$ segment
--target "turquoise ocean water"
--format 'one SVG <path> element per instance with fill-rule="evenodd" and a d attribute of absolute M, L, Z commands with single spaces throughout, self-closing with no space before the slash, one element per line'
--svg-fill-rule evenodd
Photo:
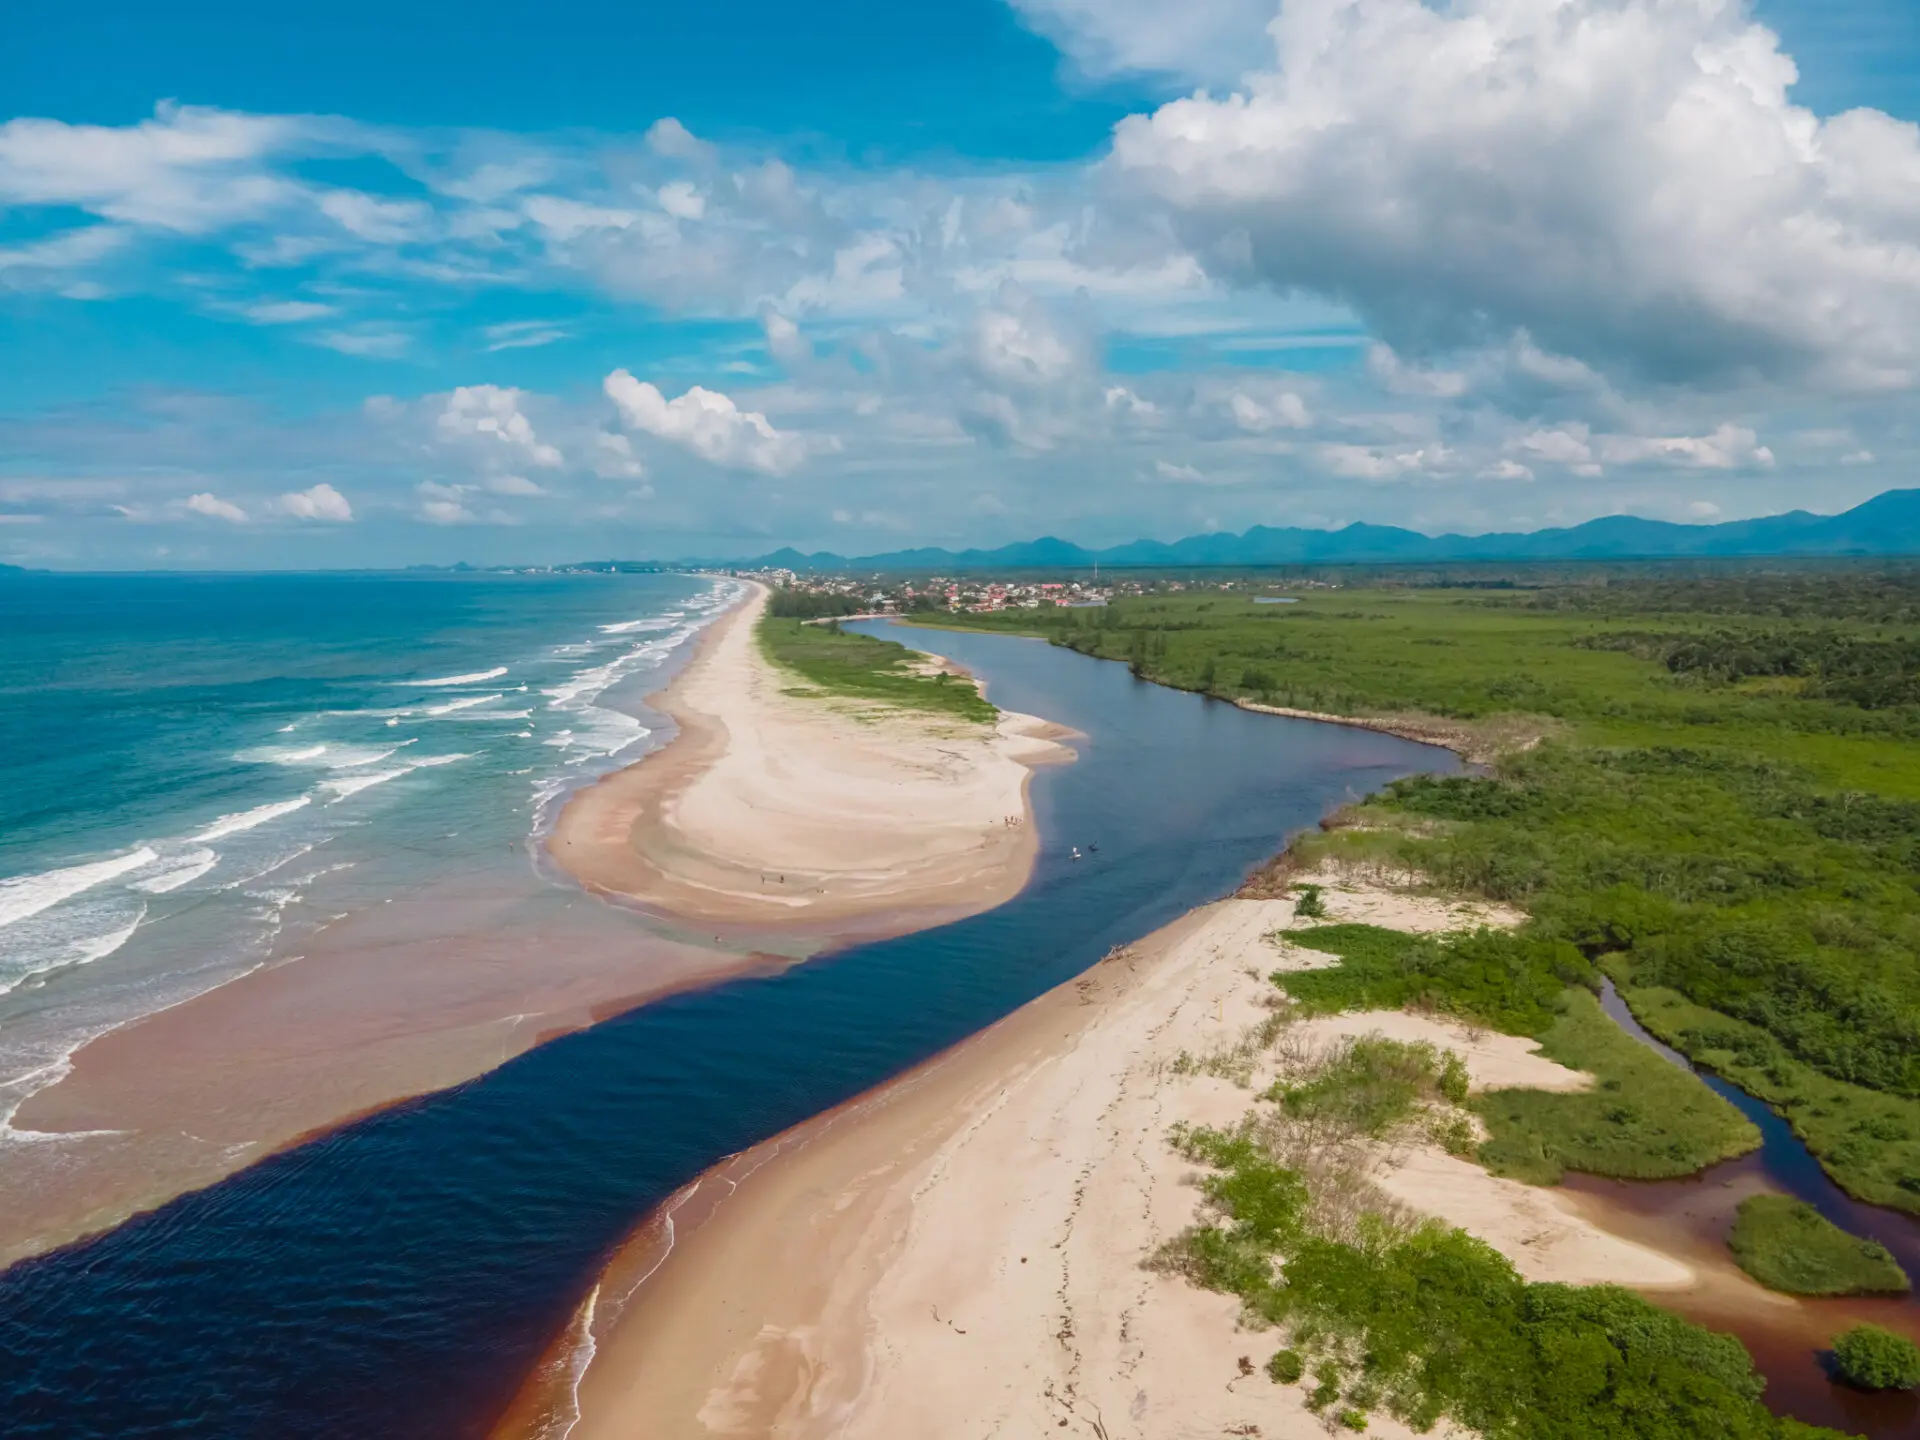
<path fill-rule="evenodd" d="M 687 576 L 373 575 L 31 576 L 0 581 L 0 1123 L 31 1093 L 59 1079 L 73 1050 L 92 1036 L 297 953 L 304 935 L 461 867 L 531 845 L 570 789 L 644 753 L 655 738 L 636 712 L 662 666 L 737 592 L 735 583 Z"/>

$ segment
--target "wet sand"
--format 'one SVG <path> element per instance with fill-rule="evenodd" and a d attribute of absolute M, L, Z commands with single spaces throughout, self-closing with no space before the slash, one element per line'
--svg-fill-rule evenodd
<path fill-rule="evenodd" d="M 547 843 L 551 857 L 590 891 L 693 926 L 771 928 L 821 944 L 905 933 L 990 909 L 1017 895 L 1029 876 L 1038 844 L 1026 797 L 1034 766 L 1072 760 L 1059 729 L 1031 717 L 1004 713 L 994 726 L 805 692 L 804 682 L 767 662 L 754 634 L 769 593 L 756 585 L 752 599 L 713 626 L 692 663 L 653 704 L 676 721 L 680 734 L 661 754 L 605 778 L 569 801 Z"/>
<path fill-rule="evenodd" d="M 75 1051 L 63 1076 L 23 1102 L 0 1141 L 0 1265 L 76 1240 L 353 1118 L 481 1074 L 544 1040 L 664 996 L 855 939 L 902 933 L 996 906 L 1024 886 L 1037 844 L 1026 806 L 1032 766 L 1072 759 L 1056 728 L 1022 716 L 962 729 L 779 693 L 793 687 L 760 656 L 752 630 L 767 592 L 758 586 L 750 600 L 707 629 L 688 664 L 653 703 L 681 726 L 670 744 L 576 795 L 562 812 L 547 857 L 613 905 L 530 876 L 520 853 L 333 924 L 255 972 L 97 1037 Z"/>
<path fill-rule="evenodd" d="M 337 924 L 303 946 L 304 953 L 109 1032 L 76 1051 L 68 1075 L 22 1104 L 0 1157 L 0 1264 L 103 1229 L 349 1118 L 480 1074 L 541 1041 L 655 998 L 767 962 L 756 958 L 674 943 L 585 897 L 532 886 L 522 863 L 512 874 L 451 880 Z"/>

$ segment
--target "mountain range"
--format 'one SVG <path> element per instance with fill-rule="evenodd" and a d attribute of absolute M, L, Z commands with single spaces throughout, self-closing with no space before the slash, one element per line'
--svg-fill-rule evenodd
<path fill-rule="evenodd" d="M 1407 529 L 1357 523 L 1335 530 L 1256 526 L 1240 534 L 1214 533 L 1168 542 L 1144 540 L 1095 550 L 1051 536 L 989 550 L 924 548 L 853 557 L 785 548 L 735 565 L 819 572 L 874 571 L 1050 570 L 1081 568 L 1253 567 L 1298 564 L 1380 564 L 1479 561 L 1549 561 L 1735 557 L 1920 556 L 1920 489 L 1888 491 L 1836 516 L 1798 510 L 1774 516 L 1712 524 L 1682 524 L 1621 515 L 1596 519 L 1576 526 L 1527 532 L 1431 536 Z"/>

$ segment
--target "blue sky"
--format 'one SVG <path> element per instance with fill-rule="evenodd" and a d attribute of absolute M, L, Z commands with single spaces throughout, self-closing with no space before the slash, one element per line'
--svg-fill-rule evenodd
<path fill-rule="evenodd" d="M 1829 511 L 1912 479 L 1920 320 L 1920 8 L 1883 0 L 1432 0 L 1003 0 L 573 7 L 554 17 L 499 3 L 334 4 L 316 16 L 232 5 L 72 7 L 18 0 L 0 68 L 0 560 L 64 566 L 348 564 L 747 554 L 788 542 L 851 553 L 923 543 L 992 543 L 1051 531 L 1094 542 L 1266 524 L 1404 523 L 1431 530 L 1530 527 L 1620 511 L 1702 521 L 1801 506 Z"/>

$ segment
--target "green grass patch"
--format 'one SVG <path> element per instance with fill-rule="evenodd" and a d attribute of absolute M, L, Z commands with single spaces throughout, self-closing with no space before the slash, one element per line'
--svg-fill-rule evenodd
<path fill-rule="evenodd" d="M 808 625 L 799 620 L 766 615 L 759 621 L 758 640 L 767 658 L 826 695 L 909 710 L 922 711 L 962 721 L 991 724 L 999 712 L 981 696 L 972 681 L 949 674 L 926 675 L 915 668 L 922 657 L 904 645 L 827 625 Z"/>
<path fill-rule="evenodd" d="M 1529 1284 L 1490 1245 L 1433 1222 L 1406 1231 L 1382 1222 L 1364 1227 L 1359 1244 L 1330 1239 L 1312 1230 L 1307 1192 L 1298 1174 L 1274 1163 L 1245 1132 L 1197 1130 L 1177 1137 L 1188 1157 L 1215 1168 L 1203 1181 L 1210 1218 L 1162 1250 L 1155 1262 L 1205 1287 L 1239 1296 L 1249 1321 L 1284 1329 L 1287 1342 L 1268 1367 L 1281 1383 L 1300 1381 L 1310 1368 L 1309 1406 L 1338 1425 L 1349 1415 L 1385 1412 L 1424 1432 L 1446 1420 L 1493 1440 L 1833 1440 L 1834 1433 L 1775 1418 L 1759 1401 L 1764 1384 L 1738 1340 L 1700 1328 L 1620 1288 Z"/>
<path fill-rule="evenodd" d="M 1441 1010 L 1513 1034 L 1537 1034 L 1553 1022 L 1564 988 L 1595 977 L 1591 966 L 1572 945 L 1489 928 L 1437 937 L 1418 936 L 1366 924 L 1337 924 L 1280 932 L 1289 943 L 1339 956 L 1341 964 L 1327 969 L 1275 972 L 1272 979 L 1312 1015 L 1356 1009 L 1398 1009 L 1416 1007 Z"/>
<path fill-rule="evenodd" d="M 1619 991 L 1641 1023 L 1658 1038 L 1775 1108 L 1842 1188 L 1858 1199 L 1920 1214 L 1920 1101 L 1839 1081 L 1794 1058 L 1771 1032 L 1695 1004 L 1669 988 L 1626 985 Z"/>
<path fill-rule="evenodd" d="M 1464 1104 L 1470 1077 L 1458 1055 L 1424 1043 L 1407 1043 L 1376 1036 L 1355 1038 L 1341 1047 L 1309 1078 L 1276 1086 L 1270 1094 L 1287 1114 L 1298 1119 L 1327 1120 L 1370 1138 L 1385 1138 L 1434 1103 Z"/>
<path fill-rule="evenodd" d="M 1794 1295 L 1825 1296 L 1905 1293 L 1911 1287 L 1907 1276 L 1883 1245 L 1851 1235 L 1830 1222 L 1812 1206 L 1785 1196 L 1759 1195 L 1742 1202 L 1727 1243 L 1740 1267 L 1769 1289 Z"/>
<path fill-rule="evenodd" d="M 1490 1133 L 1477 1158 L 1495 1173 L 1537 1184 L 1555 1184 L 1566 1170 L 1630 1179 L 1674 1179 L 1759 1147 L 1760 1133 L 1738 1110 L 1693 1075 L 1670 1064 L 1626 1034 L 1604 1014 L 1595 996 L 1582 989 L 1567 989 L 1561 997 L 1559 1015 L 1541 1037 L 1540 1051 L 1549 1059 L 1595 1076 L 1594 1088 L 1578 1093 L 1505 1088 L 1483 1093 L 1472 1104 Z"/>

